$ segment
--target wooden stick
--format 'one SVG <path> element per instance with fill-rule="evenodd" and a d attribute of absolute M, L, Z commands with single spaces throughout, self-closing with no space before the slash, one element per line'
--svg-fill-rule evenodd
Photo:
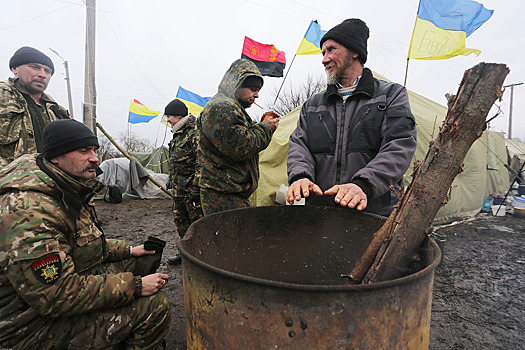
<path fill-rule="evenodd" d="M 121 153 L 131 161 L 132 157 L 124 150 L 120 147 L 117 143 L 105 130 L 97 121 L 96 125 L 99 129 L 112 143 Z M 170 196 L 170 197 L 175 198 L 172 193 L 169 192 L 163 185 L 159 183 L 152 177 L 148 174 L 147 176 L 149 180 L 162 190 L 164 192 Z"/>

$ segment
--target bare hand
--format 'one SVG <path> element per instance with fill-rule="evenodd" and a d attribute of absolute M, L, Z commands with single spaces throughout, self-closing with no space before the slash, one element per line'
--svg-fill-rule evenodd
<path fill-rule="evenodd" d="M 277 129 L 279 122 L 279 118 L 272 117 L 268 117 L 264 119 L 264 123 L 265 123 L 270 126 L 272 132 L 275 132 L 276 128 Z"/>
<path fill-rule="evenodd" d="M 144 255 L 151 254 L 155 254 L 155 251 L 153 250 L 149 251 L 144 249 L 144 245 L 139 245 L 141 246 L 136 246 L 132 247 L 131 255 L 135 257 L 138 257 Z"/>
<path fill-rule="evenodd" d="M 293 204 L 295 200 L 299 201 L 302 197 L 306 198 L 310 196 L 310 191 L 319 196 L 323 195 L 323 193 L 319 186 L 314 183 L 310 180 L 306 178 L 303 179 L 300 179 L 292 183 L 289 187 L 286 197 L 288 203 Z"/>
<path fill-rule="evenodd" d="M 352 183 L 347 183 L 349 184 L 335 185 L 323 193 L 326 195 L 335 195 L 334 201 L 344 207 L 347 206 L 351 208 L 357 207 L 355 208 L 360 211 L 365 209 L 367 206 L 367 196 L 360 187 Z"/>
<path fill-rule="evenodd" d="M 156 273 L 142 277 L 142 291 L 141 296 L 149 296 L 154 294 L 158 291 L 165 286 L 169 278 L 168 274 Z"/>

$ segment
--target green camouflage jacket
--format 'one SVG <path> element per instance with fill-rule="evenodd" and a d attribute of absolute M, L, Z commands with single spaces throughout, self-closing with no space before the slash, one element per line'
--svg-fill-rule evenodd
<path fill-rule="evenodd" d="M 188 197 L 192 189 L 194 184 L 197 161 L 197 153 L 198 141 L 196 123 L 196 117 L 190 114 L 181 127 L 173 133 L 173 137 L 169 144 L 170 168 L 170 181 L 172 186 L 173 194 L 177 197 Z"/>
<path fill-rule="evenodd" d="M 200 187 L 213 189 L 219 192 L 237 194 L 247 197 L 253 193 L 258 185 L 259 174 L 258 165 L 259 153 L 269 145 L 272 133 L 270 127 L 265 123 L 257 123 L 250 118 L 245 109 L 235 97 L 235 93 L 247 76 L 262 76 L 253 62 L 243 59 L 234 61 L 219 85 L 218 92 L 206 105 L 197 121 L 199 132 L 199 142 L 198 157 L 202 168 L 199 183 Z"/>
<path fill-rule="evenodd" d="M 27 102 L 21 92 L 15 87 L 14 83 L 15 79 L 10 78 L 6 81 L 0 81 L 0 168 L 7 165 L 15 159 L 25 154 L 37 153 L 34 137 L 34 132 L 31 117 L 28 109 Z M 46 102 L 45 107 L 49 117 L 49 122 L 58 119 L 69 118 L 69 112 L 63 107 L 59 105 L 48 95 L 44 94 L 43 98 Z"/>
<path fill-rule="evenodd" d="M 92 200 L 95 191 L 104 187 L 96 178 L 83 184 L 73 179 L 51 164 L 44 161 L 49 169 L 70 186 L 77 195 L 78 202 L 76 215 L 70 215 L 75 206 L 65 198 L 66 192 L 59 189 L 57 183 L 41 170 L 36 163 L 36 154 L 22 156 L 0 171 L 0 345 L 11 344 L 43 326 L 44 322 L 52 322 L 52 318 L 73 316 L 126 305 L 133 301 L 137 285 L 133 273 L 105 274 L 103 263 L 123 260 L 130 257 L 129 248 L 123 241 L 106 239 L 98 223 Z"/>

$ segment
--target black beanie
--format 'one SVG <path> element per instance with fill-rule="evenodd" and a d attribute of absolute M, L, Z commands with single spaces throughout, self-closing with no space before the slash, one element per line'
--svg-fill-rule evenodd
<path fill-rule="evenodd" d="M 243 87 L 250 88 L 257 88 L 261 89 L 263 85 L 264 81 L 262 80 L 264 79 L 259 76 L 253 75 L 245 78 L 241 85 L 241 88 L 245 88 Z"/>
<path fill-rule="evenodd" d="M 358 54 L 358 59 L 363 65 L 367 59 L 367 40 L 369 36 L 369 29 L 363 20 L 353 18 L 355 19 L 347 19 L 338 25 L 329 30 L 322 38 L 320 42 L 321 48 L 325 41 L 331 39 L 344 46 L 348 49 Z"/>
<path fill-rule="evenodd" d="M 165 109 L 164 113 L 167 117 L 168 115 L 175 116 L 187 116 L 188 114 L 188 109 L 186 105 L 181 101 L 177 99 L 176 99 L 172 101 L 165 107 Z"/>
<path fill-rule="evenodd" d="M 52 61 L 50 58 L 40 51 L 31 47 L 25 46 L 18 49 L 11 58 L 9 62 L 9 69 L 15 68 L 21 65 L 31 63 L 37 63 L 45 65 L 52 69 L 52 76 L 54 73 L 54 66 Z"/>
<path fill-rule="evenodd" d="M 74 150 L 90 146 L 94 146 L 99 147 L 98 139 L 89 128 L 82 123 L 72 119 L 63 119 L 53 121 L 45 126 L 42 136 L 43 152 L 44 157 L 48 160 Z"/>

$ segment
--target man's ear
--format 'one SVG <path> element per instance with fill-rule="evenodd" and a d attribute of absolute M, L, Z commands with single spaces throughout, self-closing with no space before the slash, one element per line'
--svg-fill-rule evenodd
<path fill-rule="evenodd" d="M 58 164 L 59 161 L 58 161 L 57 157 L 50 159 L 50 162 L 54 164 Z"/>
<path fill-rule="evenodd" d="M 17 67 L 13 67 L 12 69 L 11 67 L 11 70 L 15 76 L 16 79 L 17 75 Z"/>

